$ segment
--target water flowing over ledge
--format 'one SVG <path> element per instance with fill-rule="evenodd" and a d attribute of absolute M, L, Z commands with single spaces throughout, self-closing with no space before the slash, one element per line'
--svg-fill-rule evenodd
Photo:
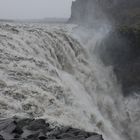
<path fill-rule="evenodd" d="M 134 118 L 130 118 L 137 112 L 132 112 L 133 108 L 129 107 L 130 104 L 125 105 L 126 102 L 121 93 L 121 91 L 118 85 L 115 77 L 112 71 L 111 67 L 105 67 L 92 53 L 89 46 L 84 46 L 75 39 L 74 33 L 75 25 L 37 25 L 1 24 L 0 26 L 0 94 L 0 106 L 1 118 L 7 118 L 15 116 L 19 117 L 40 118 L 47 120 L 47 121 L 56 125 L 70 126 L 74 128 L 77 128 L 92 132 L 97 132 L 103 134 L 105 140 L 121 140 L 133 137 L 138 138 L 140 134 L 136 135 L 134 134 L 139 132 L 139 122 Z M 93 39 L 95 45 L 98 37 Z M 127 130 L 127 124 L 130 124 Z M 135 124 L 135 129 L 133 124 Z"/>

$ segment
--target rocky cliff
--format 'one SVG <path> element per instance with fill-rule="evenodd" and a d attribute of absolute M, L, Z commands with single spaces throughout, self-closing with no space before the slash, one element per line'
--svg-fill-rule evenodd
<path fill-rule="evenodd" d="M 90 25 L 90 27 L 94 28 L 98 27 L 94 25 L 97 25 L 102 26 L 102 22 L 104 24 L 108 23 L 112 25 L 113 25 L 113 30 L 110 31 L 110 32 L 95 49 L 96 53 L 99 54 L 100 58 L 101 58 L 105 65 L 109 65 L 113 66 L 114 70 L 115 73 L 119 82 L 122 86 L 123 92 L 124 90 L 124 95 L 127 95 L 133 92 L 140 92 L 140 37 L 140 0 L 76 0 L 72 5 L 72 13 L 71 15 L 70 22 L 72 22 L 84 25 Z"/>
<path fill-rule="evenodd" d="M 6 119 L 0 120 L 0 140 L 59 140 L 57 139 L 62 140 L 103 140 L 102 136 L 95 133 L 87 132 L 69 127 L 65 127 L 61 126 L 60 127 L 51 125 L 51 124 L 42 119 L 32 119 L 26 118 L 22 119 L 18 118 L 8 118 L 10 119 Z"/>
<path fill-rule="evenodd" d="M 93 23 L 98 20 L 99 21 L 106 21 L 108 20 L 115 24 L 126 24 L 130 25 L 130 24 L 134 25 L 136 23 L 140 23 L 140 1 L 138 0 L 77 0 L 72 3 L 72 12 L 71 16 L 70 21 L 75 22 L 89 23 Z"/>
<path fill-rule="evenodd" d="M 102 41 L 100 45 L 96 47 L 96 50 L 104 64 L 108 66 L 110 65 L 113 66 L 114 71 L 117 77 L 119 83 L 121 83 L 123 92 L 125 96 L 135 92 L 136 93 L 140 93 L 140 27 L 137 27 L 121 26 L 111 31 Z"/>

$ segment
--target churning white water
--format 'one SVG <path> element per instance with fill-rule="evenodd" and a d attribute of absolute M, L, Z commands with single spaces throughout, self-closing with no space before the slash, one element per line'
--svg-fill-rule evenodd
<path fill-rule="evenodd" d="M 104 135 L 104 140 L 132 140 L 139 139 L 140 131 L 139 127 L 140 122 L 139 118 L 140 114 L 140 110 L 136 109 L 137 106 L 140 102 L 138 99 L 124 99 L 122 96 L 121 91 L 117 83 L 111 67 L 106 67 L 93 55 L 92 50 L 98 41 L 102 39 L 105 34 L 103 30 L 94 33 L 93 37 L 87 41 L 87 39 L 83 40 L 85 43 L 77 41 L 76 37 L 73 32 L 74 32 L 76 26 L 72 25 L 39 25 L 1 24 L 0 27 L 0 117 L 5 118 L 15 116 L 27 117 L 44 118 L 51 122 L 62 125 L 69 125 L 73 127 L 84 129 L 90 131 L 98 132 Z M 80 44 L 87 44 L 87 46 Z"/>

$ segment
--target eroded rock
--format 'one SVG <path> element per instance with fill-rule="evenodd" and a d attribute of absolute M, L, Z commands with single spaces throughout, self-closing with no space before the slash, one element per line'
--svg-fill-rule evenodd
<path fill-rule="evenodd" d="M 45 121 L 46 120 L 40 119 L 28 119 L 30 118 L 23 119 L 14 118 L 10 119 L 0 120 L 0 140 L 58 140 L 56 139 L 63 140 L 103 140 L 102 136 L 95 133 L 87 132 L 86 132 L 82 130 L 76 129 L 70 127 L 66 127 L 60 126 L 62 127 L 57 127 L 51 128 L 50 124 Z"/>

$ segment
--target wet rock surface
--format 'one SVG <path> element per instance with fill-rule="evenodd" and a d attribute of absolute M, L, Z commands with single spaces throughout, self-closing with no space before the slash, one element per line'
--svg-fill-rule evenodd
<path fill-rule="evenodd" d="M 46 120 L 40 119 L 31 119 L 27 118 L 23 119 L 15 118 L 9 118 L 11 119 L 6 119 L 0 120 L 0 140 L 58 140 L 56 139 L 63 140 L 103 140 L 102 136 L 97 134 L 97 133 L 86 132 L 82 130 L 76 129 L 69 127 L 51 127 L 53 126 L 45 121 Z"/>
<path fill-rule="evenodd" d="M 89 24 L 91 25 L 96 23 L 95 20 L 97 21 L 97 24 L 100 24 L 100 21 L 105 21 L 106 19 L 112 22 L 113 24 L 118 25 L 125 25 L 123 24 L 130 25 L 135 25 L 136 23 L 139 24 L 140 22 L 139 18 L 140 14 L 140 8 L 139 10 L 140 2 L 139 0 L 100 0 L 77 0 L 72 2 L 72 12 L 70 20 L 70 22 L 82 23 Z"/>
<path fill-rule="evenodd" d="M 108 66 L 112 66 L 116 75 L 118 82 L 122 87 L 122 89 L 124 96 L 130 95 L 131 94 L 136 93 L 140 94 L 140 25 L 140 7 L 140 1 L 138 0 L 103 0 L 77 0 L 73 2 L 72 7 L 72 12 L 70 20 L 70 22 L 72 22 L 84 25 L 85 27 L 89 27 L 96 28 L 103 27 L 102 22 L 106 25 L 110 25 L 113 27 L 109 34 L 105 37 L 103 41 L 97 45 L 95 52 L 99 55 L 104 64 Z"/>
<path fill-rule="evenodd" d="M 140 93 L 140 27 L 120 26 L 113 31 L 104 39 L 100 45 L 101 46 L 97 46 L 96 51 L 99 55 L 104 64 L 108 66 L 112 66 L 116 75 L 119 84 L 121 84 L 123 92 L 125 96 L 129 95 L 133 93 Z"/>

